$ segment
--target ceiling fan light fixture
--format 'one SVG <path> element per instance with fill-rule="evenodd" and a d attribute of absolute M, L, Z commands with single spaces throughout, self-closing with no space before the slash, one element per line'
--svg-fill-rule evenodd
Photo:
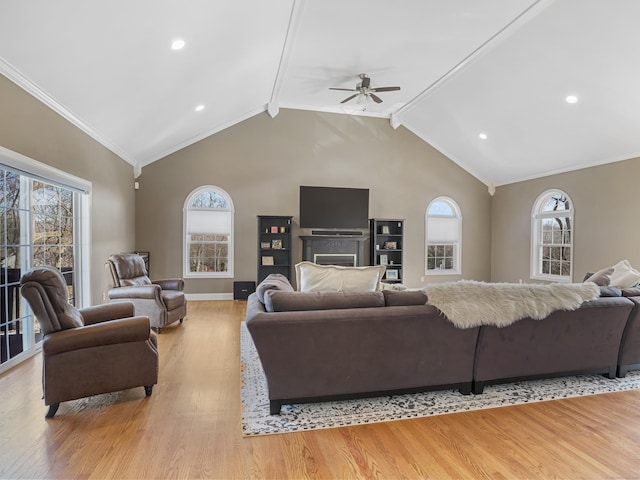
<path fill-rule="evenodd" d="M 370 102 L 369 96 L 363 93 L 361 93 L 357 95 L 356 102 L 359 105 L 367 106 Z"/>

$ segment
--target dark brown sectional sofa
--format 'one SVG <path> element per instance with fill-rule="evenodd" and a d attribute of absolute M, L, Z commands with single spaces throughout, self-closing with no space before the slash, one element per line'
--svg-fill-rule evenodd
<path fill-rule="evenodd" d="M 524 379 L 583 373 L 600 373 L 612 378 L 640 365 L 640 297 L 600 297 L 573 311 L 556 311 L 543 320 L 524 319 L 504 328 L 485 326 L 466 329 L 458 329 L 435 307 L 427 303 L 424 292 L 395 291 L 361 292 L 294 292 L 286 278 L 268 277 L 247 300 L 246 324 L 256 347 L 266 375 L 271 414 L 278 414 L 283 404 L 385 395 L 440 389 L 458 389 L 463 393 L 481 393 L 485 385 Z"/>

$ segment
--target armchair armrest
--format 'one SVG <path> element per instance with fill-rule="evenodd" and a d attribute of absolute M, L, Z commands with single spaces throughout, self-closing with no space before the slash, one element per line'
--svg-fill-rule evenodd
<path fill-rule="evenodd" d="M 79 310 L 83 318 L 85 325 L 89 325 L 117 319 L 133 317 L 135 314 L 134 306 L 133 302 L 119 302 L 115 303 L 112 303 L 88 307 Z"/>
<path fill-rule="evenodd" d="M 181 278 L 171 278 L 169 279 L 164 279 L 156 280 L 152 281 L 152 284 L 156 284 L 161 286 L 162 290 L 171 290 L 184 291 L 184 280 Z"/>
<path fill-rule="evenodd" d="M 109 290 L 108 295 L 110 299 L 130 299 L 134 298 L 145 299 L 158 299 L 160 302 L 161 294 L 161 289 L 160 285 L 141 285 L 137 286 L 133 286 L 117 287 Z"/>
<path fill-rule="evenodd" d="M 53 355 L 65 352 L 86 348 L 148 340 L 151 335 L 149 317 L 132 317 L 131 318 L 119 319 L 87 326 L 64 330 L 46 336 L 42 342 L 43 354 L 48 355 Z"/>

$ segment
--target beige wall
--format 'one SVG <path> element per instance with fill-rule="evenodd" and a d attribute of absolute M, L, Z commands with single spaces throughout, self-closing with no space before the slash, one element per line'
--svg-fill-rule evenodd
<path fill-rule="evenodd" d="M 187 195 L 200 185 L 216 185 L 228 192 L 235 203 L 235 280 L 255 280 L 257 256 L 257 215 L 292 215 L 294 219 L 294 263 L 301 260 L 301 241 L 297 238 L 299 185 L 370 188 L 370 217 L 405 218 L 405 283 L 416 286 L 421 284 L 420 277 L 424 275 L 424 215 L 427 204 L 438 195 L 450 195 L 460 205 L 464 221 L 463 277 L 482 280 L 490 279 L 490 197 L 485 186 L 405 128 L 391 129 L 388 120 L 282 109 L 274 119 L 263 113 L 144 167 L 139 178 L 140 188 L 136 193 L 136 249 L 151 251 L 151 271 L 153 278 L 180 276 L 182 271 L 182 209 Z M 231 293 L 233 280 L 196 279 L 187 281 L 187 293 Z M 449 281 L 462 277 L 429 277 L 426 281 Z"/>
<path fill-rule="evenodd" d="M 623 259 L 627 259 L 636 267 L 640 267 L 640 223 L 636 220 L 634 207 L 637 203 L 638 181 L 640 177 L 640 158 L 615 163 L 498 187 L 492 200 L 492 281 L 527 281 L 530 276 L 530 262 L 531 210 L 534 202 L 542 192 L 554 188 L 564 190 L 573 200 L 575 210 L 574 265 L 573 281 L 581 282 L 585 273 L 609 266 Z"/>
<path fill-rule="evenodd" d="M 0 74 L 0 145 L 31 158 L 92 182 L 93 188 L 91 207 L 91 295 L 93 304 L 102 303 L 102 294 L 108 290 L 108 278 L 103 264 L 110 253 L 130 250 L 135 247 L 134 213 L 133 168 L 93 139 Z"/>

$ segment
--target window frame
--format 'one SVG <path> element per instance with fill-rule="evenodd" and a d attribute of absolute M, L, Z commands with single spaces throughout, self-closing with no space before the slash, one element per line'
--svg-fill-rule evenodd
<path fill-rule="evenodd" d="M 531 238 L 530 261 L 530 279 L 535 280 L 549 281 L 561 283 L 568 283 L 572 282 L 574 269 L 574 262 L 573 258 L 575 241 L 575 206 L 573 200 L 565 191 L 556 188 L 546 190 L 539 195 L 533 205 L 531 213 Z M 566 245 L 570 248 L 569 271 L 568 275 L 547 274 L 542 272 L 542 260 L 541 256 L 542 248 L 542 228 L 543 220 L 551 218 L 560 218 L 568 218 L 570 222 L 570 240 L 569 244 L 561 244 Z M 557 211 L 546 212 L 542 210 L 551 197 L 559 194 L 565 196 L 569 205 L 569 210 L 558 211 L 562 213 L 568 212 L 568 214 L 559 215 Z"/>
<path fill-rule="evenodd" d="M 446 196 L 440 196 L 433 199 L 428 205 L 425 211 L 425 264 L 424 262 L 425 275 L 462 275 L 462 215 L 460 207 L 453 198 Z M 429 242 L 429 218 L 453 218 L 457 220 L 457 239 L 452 242 Z M 432 269 L 428 269 L 429 259 L 429 247 L 432 245 L 453 245 L 454 250 L 453 255 L 453 264 L 454 268 L 446 270 Z M 429 212 L 434 203 L 445 202 L 452 210 L 455 215 L 430 215 Z"/>
<path fill-rule="evenodd" d="M 234 278 L 234 236 L 235 208 L 231 196 L 223 188 L 213 185 L 203 185 L 191 191 L 184 202 L 183 211 L 183 274 L 184 278 Z M 205 209 L 208 210 L 218 210 L 230 213 L 230 231 L 228 235 L 227 248 L 227 255 L 228 263 L 226 272 L 190 272 L 190 245 L 191 247 L 190 235 L 187 230 L 188 226 L 188 214 L 192 211 L 200 211 L 203 209 L 191 209 L 190 205 L 194 198 L 206 191 L 213 191 L 224 198 L 228 205 L 228 209 Z"/>

